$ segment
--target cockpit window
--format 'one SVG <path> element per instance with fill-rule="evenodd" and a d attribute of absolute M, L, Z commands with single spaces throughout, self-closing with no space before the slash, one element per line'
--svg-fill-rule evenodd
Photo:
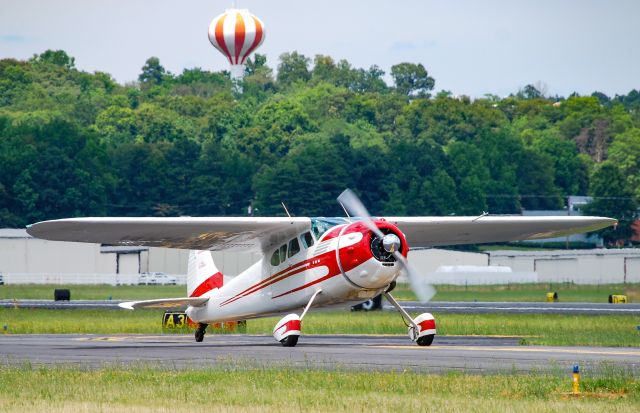
<path fill-rule="evenodd" d="M 287 245 L 285 244 L 281 246 L 279 250 L 280 252 L 280 263 L 282 263 L 286 260 L 287 254 Z"/>
<path fill-rule="evenodd" d="M 316 239 L 320 239 L 321 236 L 330 229 L 335 226 L 345 224 L 351 222 L 345 218 L 331 218 L 320 217 L 316 218 L 311 218 L 311 228 Z"/>
<path fill-rule="evenodd" d="M 306 232 L 300 236 L 300 238 L 305 249 L 307 249 L 313 245 L 314 244 L 314 240 L 313 236 L 310 232 Z"/>
<path fill-rule="evenodd" d="M 300 250 L 300 246 L 297 238 L 293 238 L 289 243 L 289 257 L 291 257 L 297 254 Z"/>
<path fill-rule="evenodd" d="M 279 249 L 276 249 L 273 254 L 270 261 L 272 266 L 277 266 L 280 264 L 280 260 Z"/>

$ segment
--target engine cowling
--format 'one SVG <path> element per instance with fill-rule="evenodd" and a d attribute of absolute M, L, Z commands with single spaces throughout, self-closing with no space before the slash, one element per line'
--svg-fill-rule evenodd
<path fill-rule="evenodd" d="M 399 272 L 402 268 L 393 255 L 393 251 L 398 251 L 406 258 L 409 248 L 405 236 L 396 226 L 383 220 L 376 220 L 375 223 L 382 233 L 382 237 L 377 236 L 361 222 L 355 222 L 342 228 L 338 237 L 338 262 L 345 277 L 353 284 L 362 288 L 376 289 L 385 287 L 398 276 Z"/>

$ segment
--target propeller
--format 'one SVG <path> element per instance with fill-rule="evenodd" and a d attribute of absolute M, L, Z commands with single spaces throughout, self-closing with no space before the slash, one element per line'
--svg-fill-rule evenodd
<path fill-rule="evenodd" d="M 420 275 L 415 269 L 399 251 L 400 241 L 396 235 L 392 234 L 385 235 L 375 224 L 366 208 L 354 192 L 349 189 L 345 189 L 337 198 L 338 202 L 348 211 L 351 216 L 361 218 L 363 223 L 382 241 L 384 249 L 393 255 L 396 260 L 400 263 L 408 277 L 411 287 L 421 303 L 426 303 L 434 296 L 436 292 L 433 286 L 423 281 Z"/>

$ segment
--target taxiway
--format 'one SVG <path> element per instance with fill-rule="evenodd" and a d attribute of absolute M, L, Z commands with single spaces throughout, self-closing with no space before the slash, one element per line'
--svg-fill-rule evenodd
<path fill-rule="evenodd" d="M 414 301 L 402 301 L 401 305 L 411 312 L 457 313 L 480 314 L 492 313 L 551 314 L 630 315 L 640 315 L 640 304 L 579 303 L 573 302 L 441 302 L 435 301 L 424 304 Z M 56 309 L 119 309 L 117 300 L 82 300 L 64 301 L 42 300 L 12 300 L 2 299 L 0 303 L 0 308 L 33 308 Z M 384 310 L 397 311 L 385 301 Z"/>
<path fill-rule="evenodd" d="M 175 368 L 231 367 L 273 367 L 368 370 L 436 372 L 459 371 L 487 373 L 494 372 L 568 371 L 577 363 L 586 371 L 614 366 L 640 373 L 640 348 L 564 347 L 518 346 L 518 337 L 444 336 L 437 336 L 431 347 L 418 347 L 403 336 L 330 335 L 302 336 L 296 348 L 284 348 L 270 336 L 230 335 L 207 335 L 203 343 L 195 343 L 192 335 L 0 335 L 0 364 L 58 365 L 88 367 L 154 364 Z"/>

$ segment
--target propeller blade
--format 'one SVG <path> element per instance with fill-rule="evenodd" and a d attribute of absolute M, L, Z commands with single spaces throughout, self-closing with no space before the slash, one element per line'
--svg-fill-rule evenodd
<path fill-rule="evenodd" d="M 408 261 L 400 252 L 396 251 L 393 254 L 397 261 L 403 266 L 408 278 L 412 289 L 421 303 L 427 303 L 437 293 L 433 285 L 426 283 L 412 265 L 410 265 Z"/>
<path fill-rule="evenodd" d="M 337 199 L 352 217 L 359 217 L 372 232 L 381 239 L 385 236 L 381 230 L 377 227 L 367 210 L 355 193 L 349 189 L 345 189 Z M 398 250 L 392 253 L 397 261 L 401 264 L 407 275 L 412 289 L 415 293 L 421 303 L 426 303 L 435 295 L 436 291 L 432 285 L 425 283 L 418 272 L 409 264 L 407 260 Z"/>
<path fill-rule="evenodd" d="M 354 192 L 349 189 L 345 189 L 338 197 L 337 199 L 349 213 L 353 217 L 359 217 L 375 235 L 381 238 L 384 236 L 380 229 L 376 226 L 366 208 Z"/>

